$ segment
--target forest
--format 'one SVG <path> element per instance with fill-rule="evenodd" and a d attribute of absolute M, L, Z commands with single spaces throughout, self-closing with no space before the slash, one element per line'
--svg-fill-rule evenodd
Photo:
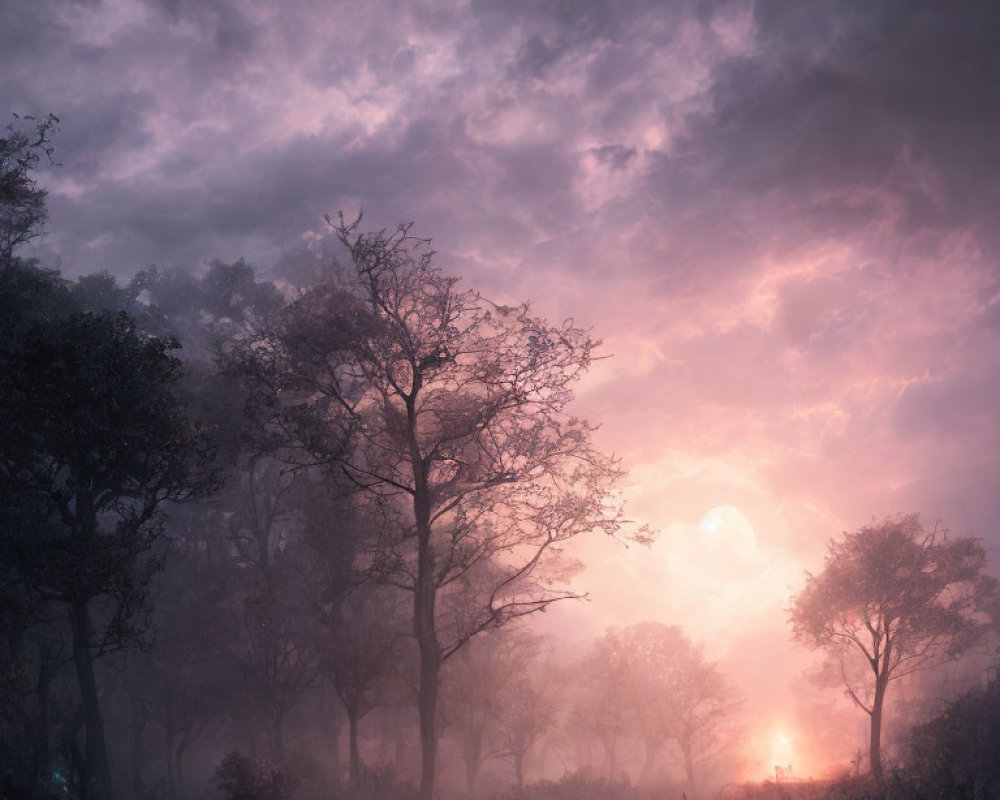
<path fill-rule="evenodd" d="M 605 537 L 642 555 L 658 532 L 630 519 L 622 496 L 625 466 L 595 443 L 596 424 L 574 415 L 574 390 L 599 356 L 596 336 L 571 320 L 550 323 L 528 305 L 494 302 L 446 271 L 416 225 L 370 230 L 361 215 L 327 217 L 328 237 L 264 272 L 244 261 L 211 261 L 192 269 L 145 266 L 125 282 L 106 272 L 71 278 L 23 253 L 46 224 L 46 194 L 35 169 L 53 155 L 58 119 L 15 119 L 0 141 L 0 793 L 2 800 L 253 800 L 494 798 L 498 800 L 658 800 L 662 798 L 1000 798 L 1000 602 L 982 542 L 892 508 L 829 542 L 825 561 L 788 600 L 788 635 L 816 653 L 815 692 L 832 685 L 850 701 L 849 760 L 832 758 L 822 773 L 805 775 L 780 762 L 769 777 L 748 773 L 743 746 L 755 725 L 737 676 L 708 655 L 692 627 L 653 621 L 616 626 L 583 640 L 566 640 L 534 624 L 552 606 L 584 601 L 586 579 L 566 549 L 578 537 Z M 813 716 L 816 741 L 835 724 Z"/>

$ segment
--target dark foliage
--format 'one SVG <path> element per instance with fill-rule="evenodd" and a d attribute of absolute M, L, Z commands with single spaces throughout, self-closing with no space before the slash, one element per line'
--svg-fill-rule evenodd
<path fill-rule="evenodd" d="M 15 122 L 8 125 L 4 136 L 0 140 L 0 270 L 11 262 L 16 248 L 39 235 L 47 216 L 45 204 L 46 190 L 40 186 L 32 175 L 32 171 L 43 157 L 51 158 L 53 152 L 51 142 L 52 135 L 59 120 L 52 114 L 40 121 L 30 117 L 18 118 L 15 114 Z"/>
<path fill-rule="evenodd" d="M 962 697 L 936 718 L 914 729 L 911 736 L 909 760 L 913 779 L 930 798 L 1000 798 L 1000 683 L 994 681 L 988 688 L 975 690 Z"/>
<path fill-rule="evenodd" d="M 251 758 L 233 751 L 223 759 L 216 772 L 216 783 L 226 800 L 288 800 L 292 795 L 297 783 L 296 779 L 282 767 L 262 758 Z"/>
<path fill-rule="evenodd" d="M 333 793 L 334 800 L 416 800 L 418 796 L 417 788 L 412 782 L 399 780 L 392 764 L 381 764 L 373 766 L 362 765 L 355 785 L 346 784 Z"/>
<path fill-rule="evenodd" d="M 589 778 L 582 774 L 576 773 L 565 777 L 558 781 L 543 780 L 519 790 L 508 792 L 495 796 L 495 800 L 611 800 L 640 800 L 641 795 L 639 790 L 626 781 L 613 781 L 602 778 Z"/>

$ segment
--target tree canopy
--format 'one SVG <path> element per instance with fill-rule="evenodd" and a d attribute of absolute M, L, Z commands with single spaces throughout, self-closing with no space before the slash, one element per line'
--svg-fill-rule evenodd
<path fill-rule="evenodd" d="M 413 235 L 408 224 L 391 231 L 361 232 L 360 219 L 348 224 L 341 218 L 336 231 L 352 260 L 341 281 L 319 285 L 296 300 L 230 352 L 230 367 L 251 379 L 251 414 L 285 444 L 286 456 L 336 466 L 386 519 L 367 549 L 367 571 L 372 575 L 412 592 L 414 629 L 421 657 L 420 709 L 425 798 L 432 792 L 435 758 L 434 712 L 440 663 L 478 632 L 576 595 L 543 575 L 542 568 L 563 542 L 588 530 L 616 534 L 622 526 L 621 508 L 612 490 L 622 471 L 615 460 L 600 453 L 591 442 L 592 426 L 568 412 L 573 385 L 589 368 L 597 341 L 570 320 L 555 326 L 531 314 L 529 305 L 505 306 L 465 289 L 436 265 L 428 242 Z M 440 599 L 464 586 L 475 590 L 462 596 L 460 624 L 442 626 Z"/>
<path fill-rule="evenodd" d="M 883 703 L 889 682 L 958 656 L 982 637 L 988 627 L 982 611 L 996 590 L 996 581 L 984 574 L 986 554 L 977 538 L 951 537 L 939 527 L 928 530 L 916 515 L 899 515 L 872 523 L 831 542 L 822 573 L 807 575 L 806 586 L 792 601 L 791 620 L 798 641 L 828 650 L 840 660 L 845 686 L 852 700 L 871 717 L 870 764 L 874 776 L 881 778 L 881 738 Z M 859 683 L 852 678 L 846 660 L 853 655 L 863 657 L 867 678 Z"/>

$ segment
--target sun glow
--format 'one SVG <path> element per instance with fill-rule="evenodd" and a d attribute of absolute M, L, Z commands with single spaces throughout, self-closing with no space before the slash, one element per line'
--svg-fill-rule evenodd
<path fill-rule="evenodd" d="M 796 754 L 791 735 L 784 728 L 774 731 L 771 738 L 770 759 L 774 776 L 778 780 L 783 778 L 790 779 L 794 777 L 794 768 L 796 761 Z"/>
<path fill-rule="evenodd" d="M 739 509 L 729 504 L 711 508 L 700 521 L 699 528 L 710 547 L 731 549 L 735 554 L 748 555 L 757 549 L 756 539 L 752 526 Z"/>

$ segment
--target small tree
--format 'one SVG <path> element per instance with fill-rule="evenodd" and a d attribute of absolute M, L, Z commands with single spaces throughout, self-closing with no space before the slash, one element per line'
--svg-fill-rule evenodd
<path fill-rule="evenodd" d="M 729 729 L 742 700 L 714 663 L 706 659 L 700 647 L 691 642 L 679 627 L 653 622 L 643 622 L 624 629 L 612 629 L 595 641 L 589 654 L 579 665 L 582 692 L 576 713 L 602 742 L 608 761 L 608 777 L 613 778 L 617 771 L 614 756 L 619 738 L 627 735 L 642 741 L 645 753 L 642 780 L 649 781 L 657 757 L 670 744 L 692 790 L 696 788 L 700 770 L 730 742 Z"/>
<path fill-rule="evenodd" d="M 380 704 L 387 701 L 394 683 L 398 683 L 400 665 L 404 655 L 405 615 L 400 615 L 400 602 L 385 587 L 362 586 L 341 602 L 331 605 L 329 612 L 321 607 L 316 610 L 326 639 L 320 648 L 322 664 L 329 675 L 347 716 L 349 750 L 348 771 L 350 786 L 358 788 L 363 768 L 359 744 L 359 722 Z"/>
<path fill-rule="evenodd" d="M 792 600 L 791 619 L 796 640 L 829 651 L 839 663 L 849 697 L 870 716 L 870 766 L 875 779 L 882 781 L 881 740 L 884 701 L 889 682 L 956 657 L 978 641 L 988 628 L 976 613 L 995 592 L 996 582 L 983 574 L 987 556 L 978 540 L 965 537 L 949 538 L 942 529 L 926 530 L 916 514 L 884 518 L 831 542 L 822 573 L 807 575 L 806 587 Z M 865 680 L 855 680 L 847 663 L 851 655 L 863 657 Z"/>
<path fill-rule="evenodd" d="M 551 691 L 546 691 L 549 687 L 540 687 L 537 680 L 533 681 L 527 675 L 517 677 L 506 686 L 496 712 L 495 745 L 497 754 L 508 761 L 513 768 L 518 789 L 524 789 L 529 754 L 552 728 L 556 719 L 556 701 Z"/>
<path fill-rule="evenodd" d="M 449 661 L 443 674 L 443 717 L 448 719 L 448 732 L 457 745 L 465 766 L 468 794 L 473 797 L 481 768 L 490 759 L 498 755 L 502 742 L 497 735 L 497 723 L 504 704 L 513 691 L 513 686 L 534 670 L 542 640 L 521 626 L 510 626 L 501 630 L 488 632 L 472 641 Z"/>
<path fill-rule="evenodd" d="M 412 236 L 408 225 L 391 232 L 363 233 L 341 219 L 335 230 L 350 254 L 353 267 L 340 284 L 324 284 L 308 292 L 232 352 L 231 366 L 254 379 L 253 415 L 315 461 L 336 465 L 386 519 L 366 550 L 369 573 L 412 593 L 412 621 L 420 659 L 418 701 L 422 755 L 421 798 L 431 798 L 435 780 L 437 737 L 434 724 L 442 662 L 477 633 L 577 594 L 542 576 L 540 570 L 563 542 L 587 530 L 617 533 L 623 520 L 610 490 L 621 471 L 615 461 L 599 453 L 590 442 L 591 425 L 566 413 L 574 384 L 590 366 L 595 341 L 570 321 L 556 327 L 530 314 L 528 306 L 502 306 L 456 286 L 458 280 L 437 269 L 427 242 Z M 462 629 L 440 630 L 438 598 L 474 585 L 476 598 L 468 600 Z"/>

